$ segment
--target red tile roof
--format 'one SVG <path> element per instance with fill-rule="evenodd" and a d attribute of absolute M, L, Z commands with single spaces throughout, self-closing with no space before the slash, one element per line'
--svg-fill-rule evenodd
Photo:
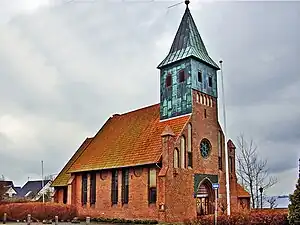
<path fill-rule="evenodd" d="M 74 154 L 55 179 L 51 185 L 53 187 L 67 186 L 68 184 L 68 182 L 71 176 L 72 175 L 67 173 L 67 172 L 71 166 L 81 154 L 85 148 L 89 145 L 92 139 L 93 138 L 86 138 L 79 148 Z"/>
<path fill-rule="evenodd" d="M 160 122 L 160 108 L 159 104 L 157 104 L 120 115 L 115 115 L 107 120 L 107 121 L 80 156 L 72 165 L 68 171 L 69 173 L 74 172 L 105 169 L 141 165 L 156 163 L 159 161 L 162 153 L 161 144 L 161 134 L 166 126 L 170 126 L 175 135 L 178 136 L 189 119 L 189 115 L 184 116 L 171 119 Z"/>
<path fill-rule="evenodd" d="M 250 197 L 250 194 L 243 188 L 245 187 L 242 187 L 238 182 L 237 185 L 237 193 L 238 197 Z"/>

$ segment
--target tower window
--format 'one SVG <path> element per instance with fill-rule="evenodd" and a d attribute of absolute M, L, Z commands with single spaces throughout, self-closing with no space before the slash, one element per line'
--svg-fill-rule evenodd
<path fill-rule="evenodd" d="M 168 87 L 172 85 L 172 77 L 169 73 L 169 75 L 167 75 L 166 82 L 166 87 Z"/>
<path fill-rule="evenodd" d="M 208 83 L 209 87 L 212 87 L 212 77 L 209 77 L 208 79 Z"/>
<path fill-rule="evenodd" d="M 184 82 L 185 80 L 185 75 L 183 70 L 179 72 L 179 82 Z"/>
<path fill-rule="evenodd" d="M 198 71 L 198 82 L 202 82 L 202 72 L 200 71 Z"/>
<path fill-rule="evenodd" d="M 204 111 L 204 118 L 207 118 L 207 112 L 205 108 Z"/>

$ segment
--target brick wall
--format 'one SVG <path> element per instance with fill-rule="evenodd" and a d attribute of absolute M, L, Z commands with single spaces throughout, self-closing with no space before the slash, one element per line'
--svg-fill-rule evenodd
<path fill-rule="evenodd" d="M 96 217 L 113 218 L 136 219 L 157 219 L 157 209 L 156 205 L 148 205 L 148 168 L 143 168 L 141 176 L 137 177 L 134 173 L 134 169 L 130 167 L 129 174 L 129 203 L 122 206 L 121 199 L 121 177 L 122 173 L 119 169 L 118 176 L 118 204 L 112 206 L 111 197 L 111 183 L 112 175 L 111 171 L 107 171 L 106 176 L 101 176 L 99 171 L 96 175 L 96 202 L 94 206 L 90 206 L 89 201 L 89 196 L 88 199 L 88 203 L 85 207 L 81 205 L 81 175 L 77 174 L 75 179 L 76 183 L 76 203 L 78 210 L 79 216 L 87 216 Z M 88 183 L 88 196 L 90 191 L 89 182 Z"/>
<path fill-rule="evenodd" d="M 55 187 L 55 189 L 54 202 L 59 203 L 63 203 L 63 188 L 59 187 Z"/>

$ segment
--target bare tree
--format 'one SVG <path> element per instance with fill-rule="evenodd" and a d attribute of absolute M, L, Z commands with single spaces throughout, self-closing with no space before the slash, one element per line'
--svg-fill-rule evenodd
<path fill-rule="evenodd" d="M 275 196 L 268 198 L 266 200 L 269 204 L 270 205 L 270 209 L 273 209 L 279 205 L 276 203 L 277 199 L 277 197 L 273 197 Z"/>
<path fill-rule="evenodd" d="M 239 180 L 244 187 L 251 195 L 251 199 L 252 207 L 255 208 L 259 206 L 259 201 L 260 197 L 259 188 L 263 188 L 265 190 L 271 187 L 278 182 L 275 177 L 269 176 L 269 173 L 267 165 L 267 161 L 260 158 L 257 153 L 257 147 L 252 139 L 248 142 L 242 133 L 237 139 L 237 175 Z"/>

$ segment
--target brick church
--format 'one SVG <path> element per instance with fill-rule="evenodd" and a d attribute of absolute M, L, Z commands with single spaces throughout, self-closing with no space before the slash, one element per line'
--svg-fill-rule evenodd
<path fill-rule="evenodd" d="M 167 222 L 177 222 L 194 218 L 198 215 L 213 214 L 215 205 L 215 197 L 212 183 L 219 183 L 218 196 L 218 202 L 226 204 L 225 159 L 225 143 L 228 147 L 231 206 L 232 211 L 250 207 L 250 196 L 237 182 L 235 170 L 235 147 L 231 139 L 226 143 L 218 118 L 217 73 L 219 66 L 210 58 L 193 19 L 188 6 L 189 1 L 185 1 L 186 8 L 169 53 L 158 66 L 160 73 L 160 103 L 122 114 L 116 114 L 110 117 L 94 137 L 86 138 L 82 144 L 55 179 L 52 185 L 55 189 L 54 202 L 76 205 L 79 215 L 92 217 L 155 220 Z"/>

